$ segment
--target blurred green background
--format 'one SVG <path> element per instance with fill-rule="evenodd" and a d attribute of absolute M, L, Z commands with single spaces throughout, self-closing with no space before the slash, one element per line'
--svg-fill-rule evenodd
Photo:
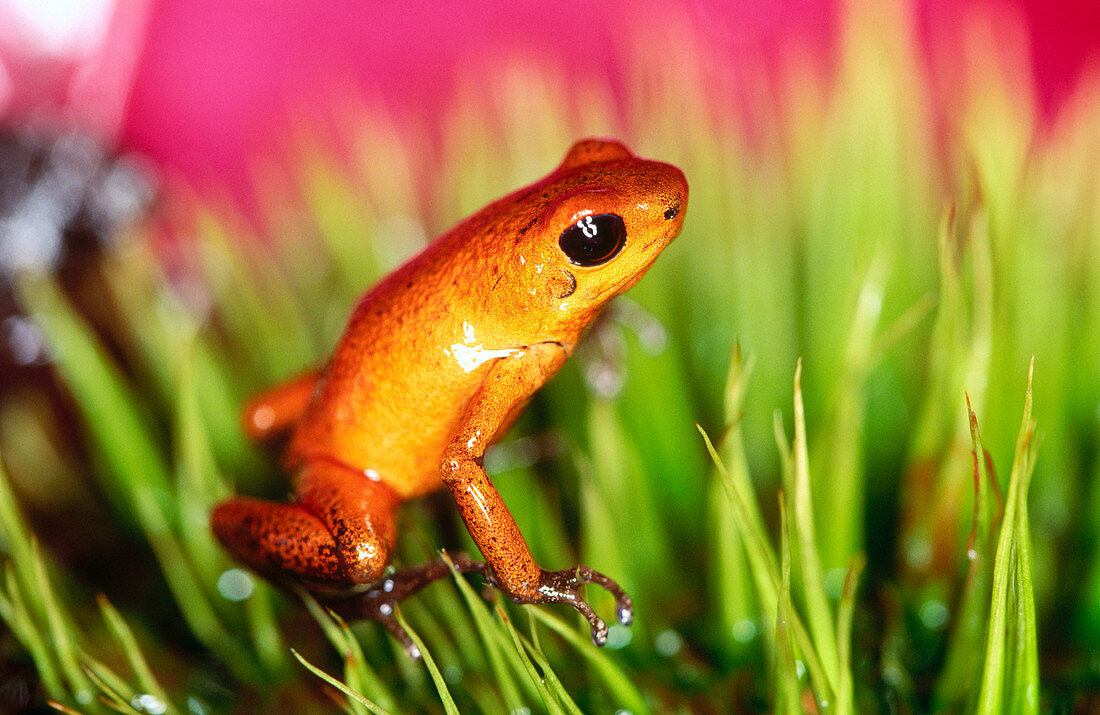
<path fill-rule="evenodd" d="M 417 137 L 358 94 L 343 98 L 341 120 L 318 127 L 303 119 L 285 145 L 286 164 L 257 162 L 258 217 L 245 216 L 226 199 L 173 188 L 171 204 L 72 279 L 20 274 L 13 285 L 51 353 L 65 412 L 51 411 L 41 379 L 16 382 L 0 408 L 0 531 L 7 556 L 0 598 L 0 648 L 12 678 L 77 711 L 211 712 L 255 710 L 645 712 L 1087 711 L 1100 703 L 1100 563 L 1096 546 L 1100 501 L 1096 454 L 1100 397 L 1100 81 L 1086 81 L 1045 129 L 995 22 L 975 22 L 959 52 L 966 82 L 948 102 L 934 102 L 905 12 L 850 4 L 842 14 L 838 64 L 828 82 L 810 59 L 791 52 L 777 74 L 746 85 L 751 115 L 725 114 L 709 100 L 705 57 L 673 69 L 643 47 L 626 59 L 628 90 L 619 97 L 595 77 L 579 92 L 553 70 L 526 64 L 503 66 L 489 93 L 470 92 L 442 115 L 439 171 L 424 173 Z M 211 505 L 233 491 L 282 499 L 288 488 L 271 452 L 245 443 L 236 414 L 246 396 L 325 359 L 357 294 L 455 221 L 553 169 L 574 139 L 589 135 L 621 136 L 636 153 L 680 165 L 692 186 L 685 230 L 537 399 L 513 433 L 487 457 L 487 466 L 543 566 L 562 569 L 580 560 L 615 577 L 637 599 L 637 621 L 597 651 L 572 612 L 485 601 L 463 582 L 433 586 L 401 606 L 433 662 L 415 665 L 376 624 L 343 624 L 317 608 L 304 608 L 235 567 L 212 540 L 206 520 Z M 405 508 L 400 562 L 417 563 L 442 547 L 473 549 L 446 497 Z M 294 659 L 300 659 L 341 682 L 328 683 Z M 607 616 L 611 604 L 593 589 L 594 604 Z M 696 422 L 716 444 L 713 462 Z"/>

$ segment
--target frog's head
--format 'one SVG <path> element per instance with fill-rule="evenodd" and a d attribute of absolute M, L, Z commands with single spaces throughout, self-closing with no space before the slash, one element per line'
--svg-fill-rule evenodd
<path fill-rule="evenodd" d="M 513 260 L 520 264 L 524 288 L 547 311 L 547 322 L 581 327 L 592 319 L 602 305 L 637 282 L 661 251 L 680 233 L 687 205 L 688 187 L 683 172 L 671 165 L 635 157 L 623 144 L 610 140 L 586 139 L 573 146 L 558 169 L 530 189 L 522 199 L 529 208 L 523 226 L 518 227 Z"/>

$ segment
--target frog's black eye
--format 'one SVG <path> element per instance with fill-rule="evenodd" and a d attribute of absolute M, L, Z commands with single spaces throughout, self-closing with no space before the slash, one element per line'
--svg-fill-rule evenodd
<path fill-rule="evenodd" d="M 613 214 L 586 215 L 563 231 L 559 240 L 559 246 L 573 264 L 587 267 L 599 265 L 612 259 L 621 249 L 625 243 L 626 235 L 625 224 L 620 216 Z"/>

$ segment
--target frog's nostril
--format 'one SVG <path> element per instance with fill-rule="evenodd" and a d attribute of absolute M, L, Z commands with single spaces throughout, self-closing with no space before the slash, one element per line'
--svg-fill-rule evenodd
<path fill-rule="evenodd" d="M 679 212 L 679 204 L 675 204 L 664 212 L 664 218 L 667 220 L 671 220 L 677 216 Z"/>

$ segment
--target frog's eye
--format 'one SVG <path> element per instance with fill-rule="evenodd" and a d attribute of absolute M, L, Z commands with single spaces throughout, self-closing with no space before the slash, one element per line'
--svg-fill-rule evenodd
<path fill-rule="evenodd" d="M 615 214 L 586 215 L 563 231 L 559 240 L 559 246 L 573 264 L 587 267 L 599 265 L 608 261 L 618 253 L 625 243 L 626 231 L 623 219 Z"/>

